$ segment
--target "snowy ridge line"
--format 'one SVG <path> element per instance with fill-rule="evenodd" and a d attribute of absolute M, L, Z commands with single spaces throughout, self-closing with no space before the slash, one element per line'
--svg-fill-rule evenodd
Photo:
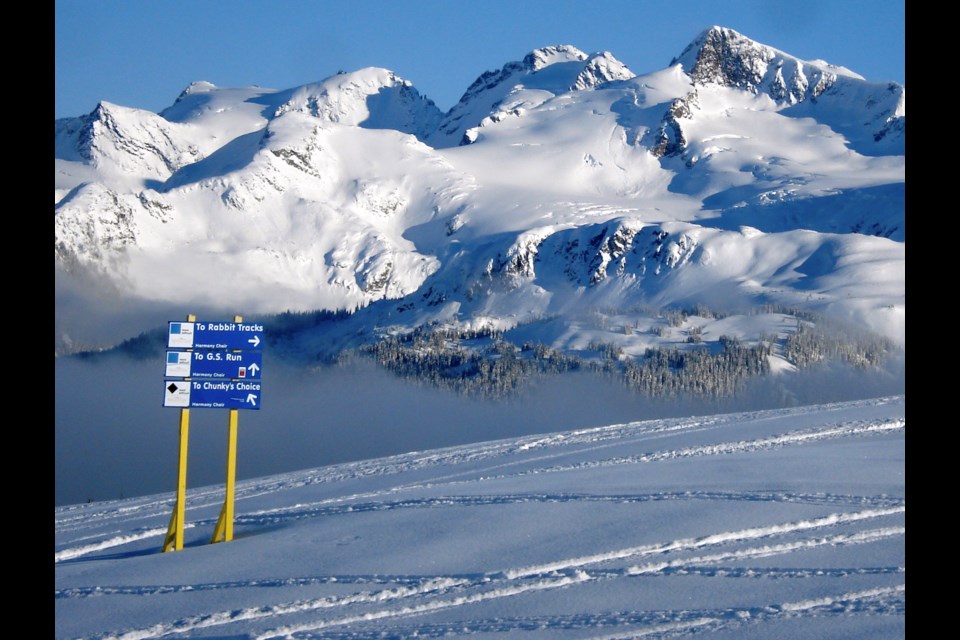
<path fill-rule="evenodd" d="M 494 599 L 592 581 L 644 574 L 676 572 L 683 564 L 700 565 L 715 562 L 788 553 L 797 549 L 842 544 L 861 544 L 903 534 L 904 527 L 893 527 L 851 534 L 843 534 L 793 543 L 786 543 L 692 558 L 647 571 L 631 572 L 632 567 L 619 570 L 586 570 L 584 566 L 632 556 L 678 552 L 710 545 L 719 545 L 865 520 L 903 512 L 900 508 L 836 514 L 813 520 L 715 534 L 701 538 L 654 544 L 530 567 L 474 576 L 440 576 L 425 578 L 416 585 L 307 600 L 261 607 L 191 616 L 174 622 L 103 636 L 100 640 L 141 640 L 232 623 L 241 620 L 265 619 L 354 605 L 389 603 L 411 597 L 426 596 L 441 597 L 457 595 L 451 598 L 398 609 L 386 609 L 305 624 L 282 627 L 257 636 L 264 639 L 320 630 L 334 626 L 419 614 Z M 483 592 L 471 594 L 464 592 L 483 587 Z M 152 595 L 152 592 L 137 592 L 138 595 Z M 172 592 L 169 587 L 162 587 L 164 593 Z"/>
<path fill-rule="evenodd" d="M 580 493 L 532 494 L 454 495 L 381 502 L 353 503 L 334 506 L 298 503 L 289 507 L 281 507 L 236 515 L 236 522 L 246 524 L 258 524 L 276 523 L 325 516 L 414 508 L 458 507 L 531 503 L 610 502 L 627 504 L 674 500 L 702 500 L 776 502 L 800 504 L 843 504 L 880 507 L 905 505 L 905 499 L 888 496 L 867 497 L 850 495 L 806 494 L 779 492 L 711 492 L 687 491 L 629 494 L 586 494 Z"/>
<path fill-rule="evenodd" d="M 55 563 L 85 555 L 96 551 L 100 551 L 105 549 L 123 545 L 132 542 L 156 536 L 164 536 L 167 532 L 167 527 L 146 530 L 140 533 L 124 536 L 118 536 L 101 542 L 79 547 L 65 549 L 55 553 Z M 191 528 L 196 524 L 186 523 L 184 529 Z"/>
<path fill-rule="evenodd" d="M 761 527 L 719 533 L 697 538 L 680 539 L 666 543 L 650 544 L 574 558 L 552 563 L 533 565 L 504 572 L 507 577 L 514 578 L 553 572 L 565 569 L 635 556 L 668 553 L 710 546 L 756 539 L 826 527 L 896 514 L 905 513 L 905 506 L 886 509 L 875 509 L 852 513 L 837 513 L 814 519 Z"/>

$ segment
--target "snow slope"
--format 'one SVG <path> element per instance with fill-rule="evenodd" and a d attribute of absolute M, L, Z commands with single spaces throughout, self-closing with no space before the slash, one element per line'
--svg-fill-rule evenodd
<path fill-rule="evenodd" d="M 223 485 L 189 490 L 183 551 L 160 553 L 172 507 L 172 494 L 55 508 L 55 638 L 398 638 L 421 637 L 550 638 L 714 637 L 719 638 L 903 638 L 905 629 L 905 397 L 900 396 L 825 405 L 612 425 L 432 450 L 238 482 L 234 541 L 207 545 L 223 499 Z"/>

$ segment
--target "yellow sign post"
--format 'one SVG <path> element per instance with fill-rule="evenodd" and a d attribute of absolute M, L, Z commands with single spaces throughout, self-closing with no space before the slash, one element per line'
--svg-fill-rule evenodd
<path fill-rule="evenodd" d="M 164 386 L 164 406 L 181 408 L 179 470 L 176 502 L 162 550 L 182 550 L 185 513 L 187 450 L 189 426 L 189 407 L 229 408 L 226 483 L 226 496 L 210 543 L 232 541 L 234 532 L 234 508 L 239 409 L 259 409 L 261 392 L 261 352 L 264 333 L 261 323 L 244 323 L 241 315 L 235 316 L 233 322 L 197 322 L 191 313 L 185 322 L 173 321 L 169 323 L 167 351 L 165 377 Z"/>
<path fill-rule="evenodd" d="M 228 427 L 227 470 L 224 502 L 211 542 L 231 541 L 233 538 L 236 456 L 238 429 L 238 420 L 239 410 L 230 408 Z M 233 322 L 239 323 L 243 321 L 243 317 L 236 315 Z"/>
<path fill-rule="evenodd" d="M 238 418 L 239 410 L 231 409 L 229 413 L 227 462 L 226 491 L 225 499 L 211 542 L 231 541 L 233 537 L 235 483 Z"/>
<path fill-rule="evenodd" d="M 176 501 L 162 549 L 162 553 L 172 550 L 183 550 L 183 535 L 185 519 L 186 482 L 187 466 L 187 460 L 189 429 L 189 408 L 181 408 L 180 419 L 180 429 L 178 479 Z M 187 321 L 192 323 L 196 320 L 195 315 L 187 315 Z"/>

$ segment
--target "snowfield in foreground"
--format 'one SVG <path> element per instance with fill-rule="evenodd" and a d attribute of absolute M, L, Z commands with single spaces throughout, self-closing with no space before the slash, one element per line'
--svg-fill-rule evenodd
<path fill-rule="evenodd" d="M 238 482 L 234 541 L 208 545 L 224 496 L 223 486 L 188 489 L 184 551 L 160 553 L 174 501 L 171 494 L 55 508 L 55 633 L 57 638 L 394 638 L 467 636 L 477 638 L 673 638 L 707 634 L 721 638 L 902 638 L 905 633 L 905 397 L 901 396 L 844 403 L 679 419 L 652 420 L 412 453 Z"/>

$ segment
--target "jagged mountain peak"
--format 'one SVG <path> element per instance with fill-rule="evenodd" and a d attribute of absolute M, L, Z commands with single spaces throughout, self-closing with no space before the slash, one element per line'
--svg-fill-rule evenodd
<path fill-rule="evenodd" d="M 703 31 L 670 64 L 679 66 L 691 79 L 695 87 L 719 87 L 737 90 L 772 100 L 774 107 L 793 117 L 811 117 L 845 136 L 851 148 L 865 155 L 903 154 L 905 119 L 904 86 L 891 82 L 870 82 L 849 69 L 820 60 L 803 60 L 770 46 L 755 41 L 730 28 L 714 26 Z"/>
<path fill-rule="evenodd" d="M 523 109 L 530 109 L 559 94 L 595 88 L 607 82 L 632 78 L 636 75 L 609 52 L 600 52 L 589 55 L 574 46 L 561 44 L 534 49 L 520 61 L 507 62 L 500 70 L 483 72 L 470 86 L 456 105 L 447 112 L 436 132 L 427 141 L 435 147 L 447 147 L 470 142 L 473 136 L 466 135 L 468 130 L 481 125 L 487 118 L 500 119 L 506 114 L 519 115 Z"/>
<path fill-rule="evenodd" d="M 88 115 L 87 113 L 80 118 L 88 125 L 97 122 L 105 122 L 115 120 L 119 118 L 142 117 L 153 114 L 144 110 L 118 105 L 107 101 L 101 100 Z"/>
<path fill-rule="evenodd" d="M 217 89 L 218 87 L 214 84 L 210 82 L 201 80 L 202 81 L 194 81 L 183 90 L 176 100 L 179 101 L 187 96 L 199 93 L 206 93 Z"/>
<path fill-rule="evenodd" d="M 403 88 L 413 93 L 417 93 L 412 84 L 389 69 L 377 67 L 367 67 L 351 72 L 341 71 L 320 81 L 302 85 L 281 93 L 280 103 L 273 115 L 276 116 L 291 110 L 311 111 L 314 116 L 324 116 L 316 111 L 319 101 L 349 101 L 363 104 L 369 97 L 390 89 Z M 326 114 L 335 119 L 333 112 Z M 433 102 L 423 98 L 427 102 Z"/>
<path fill-rule="evenodd" d="M 101 179 L 125 183 L 149 180 L 165 180 L 176 170 L 203 157 L 203 150 L 192 142 L 183 125 L 171 122 L 151 111 L 121 106 L 102 100 L 90 113 L 79 117 L 57 121 L 55 125 L 55 158 L 68 161 L 79 161 L 98 171 Z"/>
<path fill-rule="evenodd" d="M 484 73 L 468 88 L 460 102 L 482 90 L 488 90 L 509 80 L 516 84 L 521 84 L 527 88 L 546 89 L 555 93 L 586 88 L 577 84 L 585 70 L 599 66 L 604 67 L 606 71 L 595 79 L 594 83 L 588 86 L 596 86 L 602 82 L 632 78 L 636 75 L 608 52 L 600 52 L 589 55 L 573 45 L 560 44 L 538 48 L 527 54 L 521 62 L 509 62 L 498 71 Z M 549 68 L 550 74 L 544 73 Z M 565 65 L 561 71 L 560 65 Z"/>
<path fill-rule="evenodd" d="M 556 93 L 583 88 L 577 86 L 581 75 L 586 69 L 597 66 L 600 60 L 609 71 L 598 77 L 592 86 L 606 81 L 632 78 L 634 74 L 607 52 L 589 55 L 572 45 L 553 45 L 532 50 L 520 61 L 507 62 L 500 70 L 484 72 L 474 81 L 463 95 L 459 103 L 451 111 L 456 110 L 458 106 L 473 100 L 481 93 L 488 93 L 500 87 L 500 93 L 505 93 L 516 87 L 547 90 Z"/>
<path fill-rule="evenodd" d="M 328 91 L 332 89 L 342 89 L 356 87 L 366 93 L 375 92 L 384 87 L 405 86 L 412 86 L 412 83 L 404 79 L 390 69 L 379 67 L 371 66 L 352 71 L 340 71 L 322 80 L 302 85 L 291 90 L 295 94 Z"/>
<path fill-rule="evenodd" d="M 809 75 L 815 74 L 825 78 L 831 84 L 838 75 L 864 81 L 861 76 L 845 68 L 822 61 L 803 61 L 778 49 L 755 41 L 732 29 L 719 26 L 712 26 L 702 32 L 671 62 L 671 66 L 679 63 L 696 84 L 703 85 L 713 84 L 755 91 L 763 85 L 765 80 L 771 80 L 770 75 L 783 76 L 786 70 L 801 89 L 809 85 Z M 801 97 L 793 93 L 795 98 Z"/>
<path fill-rule="evenodd" d="M 536 71 L 552 64 L 559 62 L 579 61 L 587 59 L 587 54 L 572 45 L 554 45 L 536 49 L 525 56 L 522 62 L 524 67 L 532 71 Z"/>
<path fill-rule="evenodd" d="M 352 72 L 340 72 L 322 81 L 301 86 L 286 93 L 286 97 L 271 114 L 273 118 L 291 111 L 303 112 L 330 122 L 354 125 L 372 129 L 392 129 L 411 134 L 422 139 L 437 126 L 443 115 L 432 101 L 419 93 L 410 81 L 404 79 L 389 69 L 377 67 L 368 67 Z"/>
<path fill-rule="evenodd" d="M 678 63 L 682 64 L 686 72 L 692 75 L 698 68 L 697 62 L 706 56 L 713 55 L 719 55 L 725 57 L 740 54 L 746 50 L 752 50 L 761 51 L 764 56 L 781 52 L 753 40 L 730 28 L 714 25 L 700 32 L 684 49 L 680 55 L 671 60 L 670 66 Z"/>

